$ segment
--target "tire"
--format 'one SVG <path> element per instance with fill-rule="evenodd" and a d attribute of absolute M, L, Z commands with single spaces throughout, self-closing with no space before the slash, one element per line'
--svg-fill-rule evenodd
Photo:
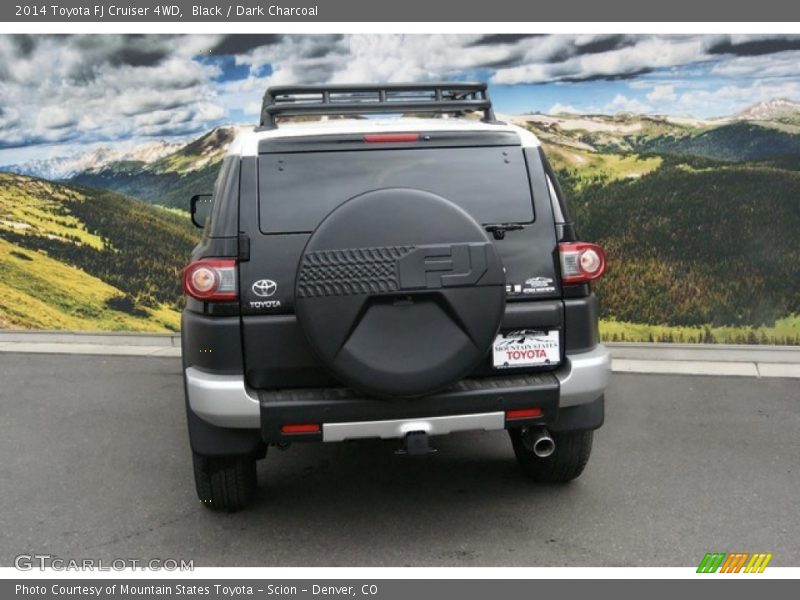
<path fill-rule="evenodd" d="M 200 502 L 210 509 L 218 511 L 236 512 L 248 506 L 254 499 L 257 487 L 256 459 L 252 457 L 206 457 L 193 453 L 194 474 L 197 493 Z"/>
<path fill-rule="evenodd" d="M 546 458 L 537 457 L 523 442 L 523 429 L 513 429 L 509 431 L 517 461 L 525 474 L 535 481 L 543 483 L 566 483 L 581 475 L 589 459 L 591 453 L 593 437 L 593 431 L 583 431 L 550 433 L 555 443 L 555 452 Z"/>

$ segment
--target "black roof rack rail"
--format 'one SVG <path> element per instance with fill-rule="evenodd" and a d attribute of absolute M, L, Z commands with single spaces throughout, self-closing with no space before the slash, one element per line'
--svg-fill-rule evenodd
<path fill-rule="evenodd" d="M 285 116 L 320 115 L 354 115 L 398 113 L 459 113 L 483 110 L 483 122 L 496 123 L 486 83 L 447 82 L 425 83 L 335 85 L 273 86 L 268 88 L 263 98 L 260 122 L 261 129 L 276 129 L 276 117 Z"/>

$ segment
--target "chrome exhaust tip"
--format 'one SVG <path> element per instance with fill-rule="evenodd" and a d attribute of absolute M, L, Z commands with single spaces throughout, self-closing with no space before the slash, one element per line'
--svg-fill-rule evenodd
<path fill-rule="evenodd" d="M 552 437 L 546 432 L 533 443 L 533 451 L 536 456 L 540 458 L 545 458 L 551 456 L 555 450 L 555 443 Z"/>
<path fill-rule="evenodd" d="M 535 456 L 539 458 L 546 458 L 552 455 L 555 450 L 555 441 L 544 427 L 540 427 L 533 429 L 526 429 L 523 433 L 523 443 L 528 450 L 532 451 Z"/>

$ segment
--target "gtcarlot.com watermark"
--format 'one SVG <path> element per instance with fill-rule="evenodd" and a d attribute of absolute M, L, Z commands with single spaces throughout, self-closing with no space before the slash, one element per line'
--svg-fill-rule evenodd
<path fill-rule="evenodd" d="M 194 560 L 167 558 L 115 558 L 110 560 L 98 558 L 66 558 L 48 554 L 22 554 L 15 557 L 14 564 L 15 568 L 22 571 L 41 570 L 68 571 L 124 571 L 129 569 L 147 571 L 194 571 Z"/>

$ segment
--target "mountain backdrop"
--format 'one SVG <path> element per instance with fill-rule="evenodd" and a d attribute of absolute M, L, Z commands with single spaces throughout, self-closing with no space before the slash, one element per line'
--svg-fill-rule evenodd
<path fill-rule="evenodd" d="M 11 173 L 0 173 L 0 327 L 89 330 L 141 330 L 174 331 L 179 328 L 180 291 L 179 274 L 187 255 L 198 239 L 196 231 L 184 215 L 106 190 L 63 184 Z"/>
<path fill-rule="evenodd" d="M 607 339 L 800 344 L 800 248 L 796 243 L 800 222 L 800 103 L 777 98 L 750 107 L 730 117 L 708 120 L 622 113 L 617 115 L 535 114 L 502 117 L 532 130 L 542 141 L 566 192 L 581 237 L 602 243 L 609 250 L 610 270 L 596 288 L 602 304 L 602 333 Z M 150 142 L 122 153 L 103 148 L 88 154 L 6 167 L 0 178 L 0 287 L 0 326 L 88 329 L 176 329 L 180 304 L 178 273 L 197 237 L 184 212 L 190 195 L 210 191 L 225 150 L 236 134 L 235 127 L 219 127 L 187 143 Z"/>
<path fill-rule="evenodd" d="M 0 166 L 0 171 L 11 172 L 24 175 L 29 175 L 51 180 L 61 180 L 70 178 L 80 173 L 97 171 L 112 163 L 125 162 L 147 164 L 179 150 L 184 144 L 176 142 L 169 142 L 162 140 L 157 140 L 141 144 L 127 151 L 120 150 L 106 146 L 102 146 L 90 151 L 67 156 L 61 156 L 49 159 L 37 159 L 18 164 Z"/>

